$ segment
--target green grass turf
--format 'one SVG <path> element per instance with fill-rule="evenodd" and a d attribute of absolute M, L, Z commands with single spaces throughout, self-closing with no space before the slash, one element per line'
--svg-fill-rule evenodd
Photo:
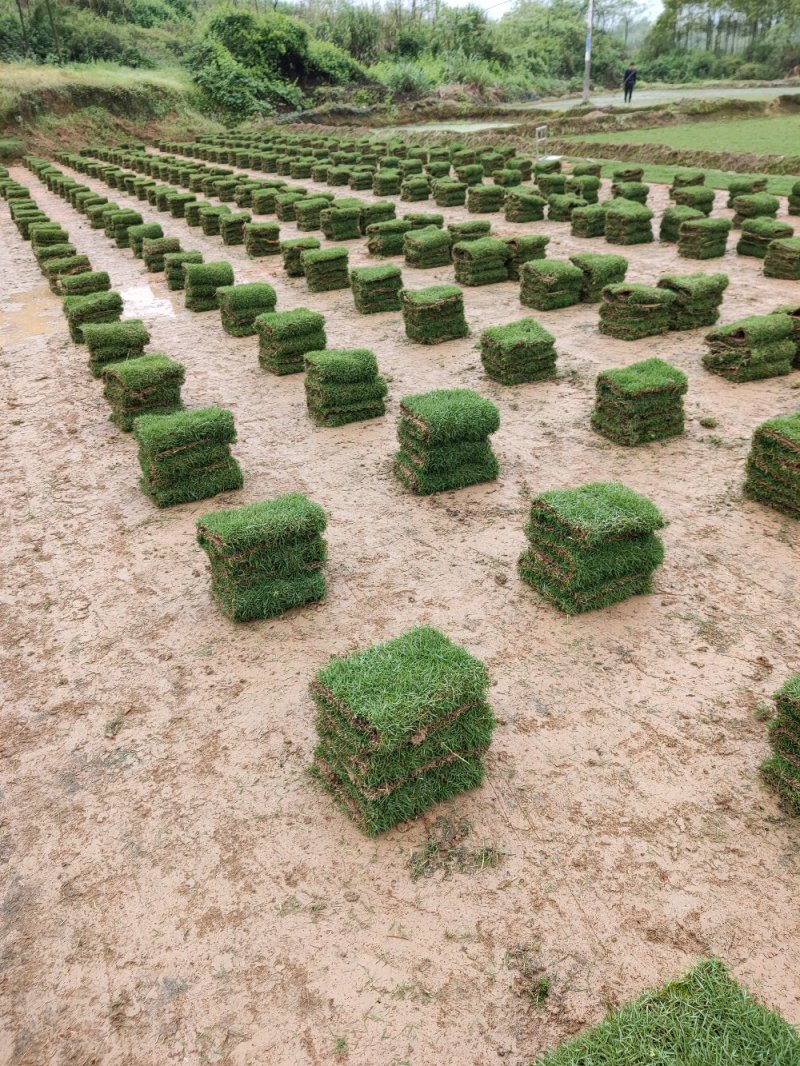
<path fill-rule="evenodd" d="M 606 540 L 648 535 L 664 527 L 666 523 L 658 508 L 649 500 L 621 484 L 597 482 L 570 489 L 546 491 L 537 496 L 532 503 L 531 516 L 543 529 L 547 529 L 560 536 L 590 546 L 599 546 Z"/>
<path fill-rule="evenodd" d="M 420 440 L 433 445 L 442 445 L 456 442 L 481 441 L 498 430 L 500 422 L 498 409 L 492 402 L 468 389 L 447 389 L 405 397 L 401 404 L 402 420 L 410 425 Z"/>
<path fill-rule="evenodd" d="M 311 687 L 312 694 L 319 706 L 331 705 L 355 728 L 365 734 L 372 749 L 386 751 L 408 742 L 421 742 L 447 718 L 484 702 L 489 680 L 485 665 L 433 627 L 418 627 L 397 638 L 371 647 L 344 658 L 335 658 L 317 673 Z"/>
<path fill-rule="evenodd" d="M 776 116 L 746 119 L 694 122 L 672 126 L 590 135 L 590 139 L 599 143 L 658 144 L 680 149 L 691 149 L 715 152 L 739 152 L 751 154 L 767 154 L 786 155 L 788 145 L 800 143 L 800 116 Z M 709 180 L 710 171 L 705 171 L 707 184 L 711 184 Z"/>
<path fill-rule="evenodd" d="M 535 1061 L 535 1066 L 735 1066 L 796 1066 L 800 1059 L 800 1039 L 795 1029 L 780 1016 L 761 1005 L 733 980 L 721 960 L 710 959 L 701 962 L 685 976 L 646 993 L 635 1001 L 610 1014 L 601 1024 Z"/>
<path fill-rule="evenodd" d="M 681 167 L 656 164 L 642 164 L 644 172 L 644 181 L 653 184 L 672 184 L 675 174 L 681 171 Z M 715 189 L 729 190 L 732 184 L 742 180 L 742 174 L 705 168 L 706 185 Z M 767 191 L 774 195 L 787 196 L 797 180 L 796 176 L 771 175 L 767 176 Z M 612 158 L 609 151 L 609 158 L 601 161 L 602 176 L 608 178 L 612 176 L 613 171 L 618 169 L 620 164 Z M 606 137 L 613 136 L 615 143 L 620 144 L 627 140 L 629 134 L 622 135 L 605 135 Z M 655 134 L 653 143 L 666 143 L 657 139 L 659 131 L 649 131 Z M 600 136 L 588 138 L 593 142 L 602 140 Z M 631 131 L 630 137 L 633 132 L 646 132 L 644 131 Z M 581 165 L 576 159 L 575 165 Z M 697 126 L 702 130 L 702 124 Z"/>

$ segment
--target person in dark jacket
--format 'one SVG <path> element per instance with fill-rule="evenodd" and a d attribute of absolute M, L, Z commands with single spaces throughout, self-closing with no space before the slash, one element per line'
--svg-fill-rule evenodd
<path fill-rule="evenodd" d="M 635 64 L 631 63 L 625 72 L 623 84 L 624 90 L 624 103 L 632 102 L 632 96 L 637 77 L 637 70 Z"/>

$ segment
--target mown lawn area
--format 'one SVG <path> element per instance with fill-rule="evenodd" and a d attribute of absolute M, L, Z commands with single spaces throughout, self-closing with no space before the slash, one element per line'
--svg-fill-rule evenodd
<path fill-rule="evenodd" d="M 686 149 L 784 155 L 797 153 L 800 142 L 800 115 L 727 120 L 712 122 L 694 122 L 679 125 L 593 135 L 587 135 L 583 138 L 602 143 L 627 143 L 660 144 L 679 149 Z"/>

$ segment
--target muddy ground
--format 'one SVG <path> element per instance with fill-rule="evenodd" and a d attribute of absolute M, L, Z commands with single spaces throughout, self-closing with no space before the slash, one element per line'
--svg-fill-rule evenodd
<path fill-rule="evenodd" d="M 159 349 L 185 362 L 187 405 L 223 404 L 235 412 L 245 489 L 213 500 L 159 512 L 138 489 L 135 444 L 117 430 L 31 254 L 0 205 L 3 488 L 4 858 L 7 870 L 1 1061 L 15 1066 L 186 1063 L 459 1066 L 527 1062 L 620 1004 L 713 953 L 765 1002 L 800 1023 L 798 984 L 800 831 L 759 782 L 758 767 L 767 750 L 762 704 L 800 662 L 798 523 L 742 498 L 743 465 L 755 424 L 800 406 L 800 375 L 735 386 L 701 369 L 702 331 L 626 344 L 600 335 L 593 305 L 536 315 L 558 338 L 560 378 L 555 382 L 506 389 L 484 378 L 475 346 L 481 328 L 522 317 L 516 282 L 465 291 L 470 338 L 427 349 L 406 341 L 399 315 L 357 316 L 348 291 L 317 295 L 282 274 L 278 259 L 256 261 L 146 207 L 143 214 L 210 258 L 232 261 L 238 281 L 266 279 L 276 286 L 280 309 L 309 305 L 326 312 L 330 346 L 371 345 L 392 388 L 388 417 L 335 430 L 315 429 L 306 417 L 302 376 L 277 378 L 258 369 L 256 340 L 227 338 L 216 314 L 187 314 L 178 295 L 20 167 L 12 172 L 124 295 L 128 317 L 143 316 Z M 437 626 L 488 664 L 498 725 L 484 786 L 375 841 L 364 838 L 306 775 L 314 740 L 308 681 L 325 661 L 423 623 Z M 530 493 L 600 479 L 618 479 L 655 500 L 669 519 L 655 594 L 569 621 L 542 601 L 515 574 Z M 193 539 L 199 514 L 293 490 L 305 492 L 328 511 L 330 556 L 327 602 L 259 624 L 231 625 L 211 606 L 205 558 Z M 422 500 L 401 492 L 389 471 L 399 399 L 441 385 L 472 387 L 499 404 L 503 425 L 493 440 L 503 468 L 499 482 Z M 594 434 L 588 425 L 596 373 L 652 355 L 664 356 L 689 374 L 687 434 L 664 444 L 625 450 Z M 412 879 L 408 861 L 443 816 L 472 823 L 467 845 L 502 851 L 497 867 Z M 797 299 L 797 283 L 763 279 L 760 261 L 731 255 L 704 266 L 731 274 L 724 321 Z M 668 245 L 628 248 L 631 281 L 695 269 Z M 498 232 L 547 231 L 552 257 L 608 246 L 570 238 L 567 224 L 508 225 L 495 215 Z M 444 269 L 403 271 L 411 287 L 452 279 Z M 551 983 L 544 1003 L 528 994 L 545 975 Z M 350 242 L 352 263 L 368 262 L 362 242 Z"/>

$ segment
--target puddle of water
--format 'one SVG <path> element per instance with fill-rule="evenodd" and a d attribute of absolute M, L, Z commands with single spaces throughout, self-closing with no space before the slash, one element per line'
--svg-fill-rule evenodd
<path fill-rule="evenodd" d="M 50 292 L 49 286 L 45 284 L 23 293 L 15 294 L 14 301 L 10 308 L 6 308 L 3 312 L 0 330 L 5 340 L 11 343 L 40 336 L 52 331 L 54 319 L 60 310 L 59 304 Z"/>
<path fill-rule="evenodd" d="M 156 295 L 149 285 L 143 285 L 119 289 L 124 305 L 123 318 L 136 318 L 147 316 L 175 318 L 175 311 L 169 299 L 161 298 Z"/>

